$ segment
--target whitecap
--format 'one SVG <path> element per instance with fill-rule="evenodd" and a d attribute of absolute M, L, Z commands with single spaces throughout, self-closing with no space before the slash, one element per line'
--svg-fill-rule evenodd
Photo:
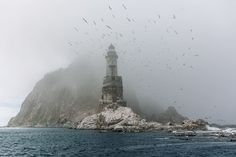
<path fill-rule="evenodd" d="M 206 127 L 208 131 L 223 131 L 219 128 L 215 127 L 212 127 L 208 125 Z"/>

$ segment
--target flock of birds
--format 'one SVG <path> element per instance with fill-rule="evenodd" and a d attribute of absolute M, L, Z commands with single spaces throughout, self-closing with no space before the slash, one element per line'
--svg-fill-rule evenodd
<path fill-rule="evenodd" d="M 126 32 L 117 32 L 115 27 L 112 26 L 107 23 L 104 17 L 103 17 L 98 20 L 89 20 L 85 17 L 82 17 L 81 20 L 85 25 L 92 26 L 99 35 L 97 37 L 94 33 L 86 32 L 82 33 L 87 37 L 88 41 L 83 40 L 74 42 L 68 42 L 69 47 L 74 47 L 75 45 L 84 44 L 89 44 L 89 42 L 93 46 L 92 42 L 96 42 L 94 45 L 101 44 L 97 49 L 98 49 L 105 54 L 105 50 L 109 43 L 110 42 L 118 42 L 119 39 L 127 44 L 123 44 L 123 47 L 128 46 L 132 47 L 136 47 L 136 49 L 132 51 L 127 50 L 123 50 L 117 51 L 120 53 L 119 56 L 123 54 L 124 60 L 118 60 L 122 64 L 129 65 L 127 68 L 131 71 L 135 71 L 138 66 L 130 64 L 135 62 L 137 56 L 140 55 L 138 64 L 142 66 L 143 69 L 152 73 L 155 71 L 156 65 L 156 63 L 161 66 L 161 62 L 158 61 L 161 53 L 157 53 L 157 58 L 154 56 L 149 57 L 148 52 L 142 50 L 145 45 L 146 41 L 136 34 L 141 33 L 132 29 L 129 36 Z M 168 59 L 162 64 L 164 65 L 162 71 L 165 67 L 166 70 L 172 71 L 176 68 L 176 64 L 172 65 L 171 63 L 174 61 L 176 62 L 180 62 L 178 65 L 191 70 L 195 69 L 193 65 L 189 65 L 185 62 L 181 63 L 181 58 L 185 57 L 189 54 L 191 54 L 191 57 L 199 57 L 199 54 L 193 52 L 191 47 L 187 47 L 185 51 L 177 54 L 180 56 L 175 56 Z M 159 13 L 154 20 L 149 19 L 145 22 L 143 31 L 142 33 L 148 32 L 149 25 L 152 24 L 157 25 L 162 18 Z M 172 27 L 168 27 L 165 31 L 166 34 L 174 33 L 176 36 L 180 36 L 180 34 L 177 30 Z M 124 22 L 129 23 L 135 23 L 138 19 L 132 18 L 128 17 L 123 17 Z M 113 8 L 109 4 L 108 9 L 111 13 L 111 17 L 115 20 L 118 16 L 113 13 Z M 138 70 L 135 77 L 140 80 L 139 81 L 145 83 L 145 78 L 142 78 Z M 190 41 L 194 41 L 196 39 L 193 35 L 193 29 L 191 28 L 187 31 L 191 34 Z M 74 30 L 80 34 L 83 30 L 78 29 L 78 26 L 74 26 Z M 123 10 L 129 10 L 124 3 L 121 6 Z M 172 14 L 171 20 L 176 20 L 177 18 L 175 14 Z M 152 87 L 151 82 L 145 85 L 148 89 Z M 159 40 L 163 41 L 165 36 L 161 35 Z M 169 48 L 165 49 L 164 48 L 164 52 L 170 52 Z M 171 105 L 177 104 L 177 100 L 174 100 Z M 181 86 L 178 91 L 183 92 L 184 90 Z M 91 52 L 87 54 L 91 56 L 96 52 Z M 78 50 L 74 50 L 77 56 L 79 54 Z M 206 121 L 212 118 L 210 117 L 205 117 Z M 101 32 L 99 28 L 101 25 L 103 29 Z M 134 57 L 126 57 L 128 54 Z M 181 108 L 181 105 L 175 105 L 179 108 Z M 155 65 L 155 66 L 152 66 L 152 62 Z M 103 46 L 104 43 L 107 46 Z M 131 29 L 131 27 L 126 29 Z M 120 43 L 118 47 L 120 47 Z"/>
<path fill-rule="evenodd" d="M 102 45 L 107 44 L 107 39 L 112 42 L 112 41 L 116 40 L 115 42 L 120 39 L 123 41 L 127 41 L 126 42 L 125 46 L 123 43 L 122 47 L 131 46 L 137 47 L 135 51 L 135 55 L 143 53 L 142 48 L 147 41 L 141 40 L 142 36 L 138 38 L 137 32 L 140 33 L 132 28 L 130 35 L 127 35 L 127 32 L 117 32 L 115 28 L 110 25 L 106 23 L 103 17 L 98 20 L 88 20 L 85 16 L 80 19 L 87 25 L 93 25 L 95 29 L 98 33 L 99 35 L 96 37 L 95 33 L 93 33 L 87 32 L 83 33 L 90 39 L 86 42 L 84 42 L 84 44 L 95 42 L 99 43 L 101 45 L 96 49 L 99 49 L 105 52 L 104 48 L 107 48 Z M 147 32 L 148 30 L 148 24 L 157 24 L 158 22 L 157 20 L 161 20 L 161 16 L 162 15 L 158 14 L 156 19 L 152 19 L 154 20 L 149 19 L 148 18 L 147 23 L 144 24 L 144 31 L 142 32 Z M 149 55 L 145 55 L 147 56 L 141 55 L 145 58 L 140 63 L 144 66 L 142 67 L 148 68 L 150 65 Z M 178 31 L 171 27 L 166 29 L 166 33 L 170 33 L 172 31 L 175 35 L 179 35 Z M 84 40 L 83 38 L 82 41 L 78 42 L 68 42 L 69 46 L 72 47 L 77 46 L 80 44 L 82 44 Z M 124 21 L 125 20 L 130 23 L 135 23 L 137 19 L 128 17 L 124 17 Z M 194 69 L 194 65 L 187 65 L 187 63 L 182 63 L 181 66 L 186 67 L 190 69 Z M 117 16 L 112 13 L 113 9 L 111 5 L 108 5 L 108 8 L 111 13 L 112 17 L 115 19 Z M 180 59 L 180 57 L 185 57 L 187 52 L 183 52 L 181 56 L 177 56 L 175 57 L 175 61 L 181 60 Z M 174 66 L 173 68 L 170 64 L 166 62 L 165 64 L 165 68 L 169 70 L 173 70 Z M 124 50 L 120 50 L 122 51 L 119 51 L 121 55 L 124 54 L 126 55 L 128 52 Z M 120 5 L 124 10 L 128 10 L 128 9 L 125 4 Z M 78 33 L 82 31 L 79 30 L 78 26 L 75 26 L 74 29 Z M 98 24 L 103 25 L 103 30 L 101 31 L 100 32 Z M 173 14 L 171 19 L 175 20 L 177 19 L 175 14 Z M 134 57 L 130 58 L 130 60 L 126 59 L 126 61 L 131 61 L 136 58 Z M 192 56 L 196 57 L 200 56 L 197 54 L 192 54 Z M 74 51 L 77 55 L 79 54 L 78 50 L 74 50 Z M 162 34 L 161 36 L 161 40 L 165 40 Z M 95 53 L 93 52 L 89 53 L 88 54 L 88 55 L 92 55 Z M 188 30 L 192 33 L 194 31 L 191 29 Z M 195 40 L 195 39 L 192 35 L 191 40 Z M 189 46 L 188 50 L 191 51 L 191 49 Z M 151 71 L 153 70 L 149 68 L 150 72 Z M 129 51 L 130 54 L 133 51 Z M 95 45 L 97 44 L 92 44 Z"/>

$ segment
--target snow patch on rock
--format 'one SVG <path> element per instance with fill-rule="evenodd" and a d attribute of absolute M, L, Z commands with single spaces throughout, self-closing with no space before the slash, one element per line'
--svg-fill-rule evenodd
<path fill-rule="evenodd" d="M 115 104 L 111 104 L 106 107 L 105 107 L 103 111 L 97 114 L 92 115 L 85 118 L 81 121 L 77 127 L 77 129 L 101 129 L 117 131 L 133 132 L 137 132 L 151 129 L 155 129 L 160 128 L 161 124 L 156 122 L 146 122 L 146 120 L 141 118 L 138 114 L 134 113 L 131 108 L 127 107 L 119 106 Z"/>

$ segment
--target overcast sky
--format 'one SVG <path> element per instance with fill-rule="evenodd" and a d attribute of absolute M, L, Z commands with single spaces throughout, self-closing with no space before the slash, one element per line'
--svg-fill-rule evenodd
<path fill-rule="evenodd" d="M 55 1 L 43 0 L 0 0 L 0 125 L 6 125 L 10 117 L 16 115 L 20 108 L 22 101 L 33 88 L 35 83 L 47 73 L 62 67 L 66 67 L 77 58 L 98 58 L 98 65 L 110 43 L 115 45 L 119 55 L 119 71 L 125 81 L 133 81 L 138 95 L 149 96 L 163 106 L 173 105 L 183 114 L 192 118 L 204 118 L 210 122 L 223 123 L 236 123 L 236 95 L 236 0 L 180 0 L 176 1 L 170 0 L 98 0 L 59 0 Z"/>

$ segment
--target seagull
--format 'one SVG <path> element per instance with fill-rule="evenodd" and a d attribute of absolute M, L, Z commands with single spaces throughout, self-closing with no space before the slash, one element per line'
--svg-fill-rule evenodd
<path fill-rule="evenodd" d="M 84 18 L 82 18 L 84 22 L 86 22 L 88 25 L 88 21 Z"/>
<path fill-rule="evenodd" d="M 110 26 L 106 25 L 106 27 L 112 30 L 112 28 Z"/>
<path fill-rule="evenodd" d="M 125 10 L 127 10 L 126 6 L 123 4 L 122 5 Z"/>
<path fill-rule="evenodd" d="M 127 17 L 126 19 L 130 22 L 132 21 Z"/>
<path fill-rule="evenodd" d="M 77 27 L 74 27 L 74 28 L 78 33 L 79 31 Z"/>
<path fill-rule="evenodd" d="M 112 10 L 111 6 L 109 6 L 109 9 Z"/>
<path fill-rule="evenodd" d="M 71 46 L 73 46 L 71 42 L 69 42 L 67 43 Z"/>

